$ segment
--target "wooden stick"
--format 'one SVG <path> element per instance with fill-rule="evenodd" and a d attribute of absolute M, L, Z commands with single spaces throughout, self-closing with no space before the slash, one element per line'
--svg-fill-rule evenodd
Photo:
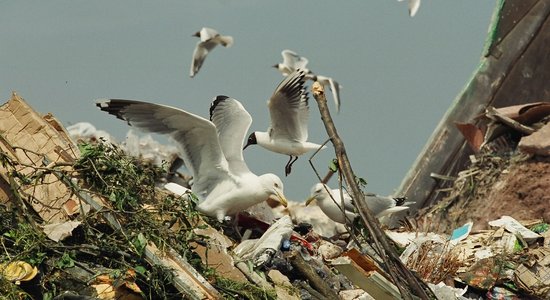
<path fill-rule="evenodd" d="M 312 93 L 318 104 L 322 120 L 336 152 L 339 167 L 345 178 L 352 197 L 360 215 L 372 236 L 374 243 L 374 247 L 382 258 L 387 268 L 388 273 L 399 290 L 403 299 L 413 299 L 411 294 L 411 288 L 417 296 L 423 299 L 430 299 L 412 272 L 403 265 L 396 252 L 390 245 L 388 240 L 384 233 L 381 229 L 377 220 L 368 208 L 363 194 L 358 185 L 345 149 L 343 142 L 338 134 L 328 108 L 323 86 L 319 82 L 315 82 L 312 87 Z"/>
<path fill-rule="evenodd" d="M 534 133 L 536 130 L 528 126 L 522 124 L 498 112 L 494 107 L 490 106 L 486 108 L 486 112 L 487 116 L 501 122 L 502 123 L 524 134 L 528 135 Z"/>
<path fill-rule="evenodd" d="M 325 184 L 329 183 L 328 182 L 331 178 L 335 172 L 331 169 L 329 169 L 329 170 L 325 176 L 323 178 L 321 182 Z"/>
<path fill-rule="evenodd" d="M 338 295 L 327 283 L 327 282 L 320 277 L 312 266 L 302 258 L 301 254 L 296 251 L 292 251 L 289 257 L 291 263 L 293 267 L 297 269 L 305 278 L 307 278 L 313 288 L 314 288 L 327 299 L 339 299 Z"/>

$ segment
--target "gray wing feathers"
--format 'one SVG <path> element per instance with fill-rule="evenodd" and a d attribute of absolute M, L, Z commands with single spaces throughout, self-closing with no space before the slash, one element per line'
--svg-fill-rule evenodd
<path fill-rule="evenodd" d="M 202 42 L 198 42 L 196 46 L 193 54 L 191 66 L 190 71 L 190 76 L 193 77 L 196 75 L 202 66 L 208 54 L 216 45 L 215 41 L 210 40 L 208 41 Z"/>
<path fill-rule="evenodd" d="M 268 102 L 268 106 L 270 111 L 271 121 L 271 131 L 273 134 L 272 138 L 276 139 L 280 136 L 281 138 L 304 142 L 306 141 L 308 136 L 307 127 L 307 123 L 309 112 L 308 99 L 308 95 L 304 88 L 304 79 L 305 73 L 301 70 L 297 70 L 286 77 L 278 86 Z"/>
<path fill-rule="evenodd" d="M 356 210 L 351 197 L 345 190 L 341 192 L 344 198 L 344 210 L 348 211 L 349 212 L 355 212 Z M 331 192 L 339 206 L 341 206 L 340 194 L 340 190 L 338 189 L 333 189 Z"/>
<path fill-rule="evenodd" d="M 289 50 L 283 50 L 281 54 L 282 54 L 283 60 L 283 64 L 290 68 L 293 71 L 297 69 L 304 69 L 307 67 L 308 61 L 305 57 L 302 57 L 293 51 Z"/>
<path fill-rule="evenodd" d="M 215 125 L 217 129 L 219 141 L 231 172 L 237 174 L 243 172 L 248 172 L 249 170 L 244 161 L 242 152 L 243 142 L 247 132 L 252 122 L 252 118 L 239 101 L 225 96 L 218 96 L 212 103 L 210 110 L 210 119 Z"/>
<path fill-rule="evenodd" d="M 228 174 L 228 167 L 217 138 L 207 138 L 210 136 L 217 137 L 217 132 L 213 123 L 201 117 L 173 107 L 157 104 L 132 100 L 110 99 L 101 101 L 96 104 L 100 109 L 114 115 L 118 118 L 124 120 L 130 125 L 146 132 L 166 134 L 172 137 L 178 144 L 186 166 L 193 174 L 195 178 L 203 178 L 211 183 L 213 178 Z M 207 190 L 211 188 L 204 185 L 200 182 L 194 182 L 193 190 Z"/>

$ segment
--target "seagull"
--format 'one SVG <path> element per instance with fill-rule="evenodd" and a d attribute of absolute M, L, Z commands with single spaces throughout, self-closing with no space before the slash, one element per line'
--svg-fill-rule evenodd
<path fill-rule="evenodd" d="M 190 77 L 194 77 L 198 72 L 202 65 L 208 53 L 215 47 L 219 44 L 225 47 L 231 47 L 233 43 L 233 37 L 229 36 L 222 36 L 215 30 L 207 27 L 203 27 L 200 31 L 196 32 L 193 36 L 201 38 L 197 44 L 194 51 L 190 71 Z"/>
<path fill-rule="evenodd" d="M 414 17 L 418 10 L 419 9 L 421 0 L 408 0 L 409 13 L 410 17 Z M 401 2 L 404 0 L 399 0 L 397 1 Z"/>
<path fill-rule="evenodd" d="M 284 49 L 281 53 L 284 62 L 273 65 L 273 67 L 280 71 L 284 76 L 287 76 L 294 71 L 298 69 L 302 69 L 306 74 L 306 79 L 314 81 L 317 81 L 324 86 L 328 86 L 331 90 L 336 107 L 338 113 L 340 110 L 340 90 L 342 86 L 332 78 L 327 76 L 319 75 L 314 74 L 311 70 L 307 69 L 308 59 L 304 57 L 299 55 L 295 52 L 288 49 Z"/>
<path fill-rule="evenodd" d="M 316 200 L 318 205 L 325 214 L 331 219 L 336 222 L 344 224 L 351 222 L 359 215 L 354 212 L 355 208 L 353 204 L 351 196 L 345 191 L 341 193 L 340 189 L 330 189 L 326 184 L 318 183 L 312 187 L 310 196 L 306 201 L 306 206 Z M 365 196 L 367 206 L 372 212 L 376 218 L 381 218 L 390 214 L 409 209 L 409 206 L 404 206 L 406 198 L 388 197 L 381 196 L 371 193 L 367 193 Z M 341 194 L 344 198 L 344 204 L 343 202 L 344 211 L 340 208 L 342 207 Z"/>
<path fill-rule="evenodd" d="M 287 201 L 283 193 L 283 184 L 278 176 L 270 173 L 257 176 L 249 170 L 243 158 L 242 151 L 242 145 L 252 119 L 241 103 L 235 99 L 220 95 L 213 100 L 210 109 L 210 121 L 199 116 L 174 107 L 158 104 L 132 100 L 112 99 L 100 99 L 96 104 L 100 109 L 125 121 L 130 125 L 147 132 L 162 134 L 166 134 L 175 140 L 179 146 L 181 155 L 187 167 L 193 174 L 193 184 L 191 190 L 199 199 L 197 210 L 208 216 L 217 218 L 221 223 L 228 216 L 233 216 L 242 211 L 269 198 L 279 202 L 286 207 Z"/>
<path fill-rule="evenodd" d="M 288 76 L 291 73 L 298 69 L 302 69 L 307 73 L 312 73 L 307 68 L 308 59 L 299 55 L 295 52 L 288 49 L 284 49 L 281 53 L 284 62 L 273 65 L 273 67 L 279 70 L 284 76 Z"/>
<path fill-rule="evenodd" d="M 307 124 L 309 112 L 308 99 L 308 95 L 304 88 L 305 72 L 302 70 L 295 70 L 280 83 L 267 103 L 270 112 L 271 124 L 266 132 L 256 131 L 249 135 L 247 142 L 243 150 L 252 144 L 257 144 L 271 151 L 290 156 L 289 160 L 285 167 L 285 175 L 290 174 L 292 164 L 297 160 L 299 156 L 309 151 L 327 147 L 315 143 L 307 142 L 308 134 Z"/>

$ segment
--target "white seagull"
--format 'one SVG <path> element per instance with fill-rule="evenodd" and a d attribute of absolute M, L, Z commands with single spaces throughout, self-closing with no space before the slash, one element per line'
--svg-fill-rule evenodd
<path fill-rule="evenodd" d="M 308 95 L 304 88 L 305 72 L 301 70 L 296 70 L 289 75 L 280 83 L 267 103 L 270 113 L 271 122 L 270 126 L 266 132 L 254 131 L 248 138 L 247 143 L 243 149 L 244 151 L 249 145 L 257 144 L 271 151 L 290 156 L 289 160 L 285 167 L 285 175 L 290 174 L 292 164 L 297 160 L 299 156 L 309 151 L 321 148 L 321 145 L 309 142 L 307 142 L 308 134 L 307 124 L 309 112 L 308 99 Z"/>
<path fill-rule="evenodd" d="M 418 10 L 419 9 L 421 0 L 408 0 L 409 13 L 410 17 L 414 17 Z M 397 1 L 401 2 L 404 0 L 399 0 Z"/>
<path fill-rule="evenodd" d="M 298 69 L 300 69 L 307 73 L 311 73 L 307 68 L 308 59 L 299 55 L 295 52 L 288 49 L 284 49 L 281 53 L 284 62 L 273 65 L 273 67 L 279 70 L 284 76 L 288 76 L 291 73 Z"/>
<path fill-rule="evenodd" d="M 318 183 L 312 187 L 310 196 L 306 201 L 306 206 L 316 200 L 318 205 L 325 214 L 331 219 L 336 222 L 344 224 L 352 222 L 358 215 L 355 211 L 351 196 L 345 191 L 341 191 L 344 197 L 343 210 L 340 208 L 342 207 L 341 194 L 339 189 L 330 189 L 326 184 Z M 409 207 L 403 205 L 406 198 L 388 197 L 381 196 L 369 193 L 364 195 L 368 209 L 369 208 L 376 218 L 381 218 L 390 214 L 409 209 Z"/>
<path fill-rule="evenodd" d="M 208 216 L 217 218 L 221 223 L 224 219 L 270 198 L 286 206 L 287 201 L 283 193 L 283 184 L 278 176 L 273 174 L 255 175 L 248 168 L 243 158 L 242 151 L 242 145 L 248 129 L 252 121 L 251 117 L 239 101 L 225 96 L 217 96 L 212 103 L 210 109 L 210 121 L 201 117 L 177 108 L 164 105 L 131 100 L 109 99 L 104 99 L 95 103 L 100 109 L 113 115 L 144 131 L 168 135 L 178 143 L 182 157 L 187 167 L 193 174 L 192 192 L 200 199 L 196 209 Z"/>
<path fill-rule="evenodd" d="M 306 74 L 306 79 L 314 81 L 317 81 L 324 86 L 329 87 L 332 93 L 335 104 L 338 112 L 340 111 L 340 90 L 342 86 L 332 78 L 327 76 L 319 75 L 314 74 L 311 70 L 307 69 L 308 59 L 304 57 L 299 55 L 295 52 L 291 50 L 286 49 L 281 52 L 283 58 L 283 62 L 273 65 L 273 67 L 280 71 L 284 76 L 287 76 L 294 71 L 298 69 L 302 69 Z"/>
<path fill-rule="evenodd" d="M 190 77 L 194 77 L 198 72 L 202 65 L 208 53 L 215 47 L 219 44 L 223 45 L 225 47 L 231 47 L 233 43 L 233 37 L 229 36 L 223 36 L 219 34 L 216 30 L 210 28 L 204 27 L 199 31 L 192 35 L 201 39 L 197 44 L 194 51 L 190 71 Z"/>

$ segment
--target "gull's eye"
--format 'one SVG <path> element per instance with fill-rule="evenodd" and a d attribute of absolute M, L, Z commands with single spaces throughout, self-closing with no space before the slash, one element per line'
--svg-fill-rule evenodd
<path fill-rule="evenodd" d="M 274 183 L 274 187 L 277 188 L 279 188 L 279 184 L 278 183 Z"/>

